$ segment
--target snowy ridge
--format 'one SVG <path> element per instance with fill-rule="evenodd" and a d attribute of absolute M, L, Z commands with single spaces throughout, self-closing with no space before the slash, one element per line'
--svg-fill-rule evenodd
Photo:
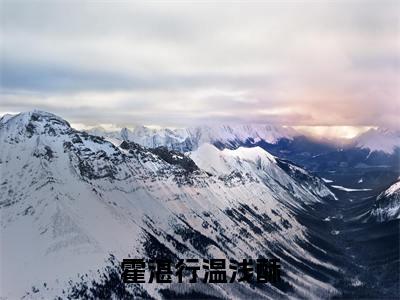
<path fill-rule="evenodd" d="M 291 139 L 304 134 L 297 131 L 291 127 L 267 125 L 250 124 L 248 125 L 224 125 L 200 126 L 176 129 L 163 128 L 159 129 L 155 129 L 142 126 L 138 126 L 131 130 L 123 128 L 119 131 L 108 131 L 98 127 L 86 131 L 91 134 L 103 137 L 119 143 L 124 140 L 135 142 L 143 146 L 150 148 L 165 146 L 170 149 L 176 150 L 184 152 L 197 149 L 201 144 L 206 143 L 214 144 L 222 148 L 236 148 L 247 143 L 253 144 L 263 141 L 270 144 L 276 144 L 281 138 Z M 345 142 L 355 148 L 368 148 L 371 152 L 376 151 L 382 151 L 391 155 L 395 149 L 400 147 L 400 132 L 382 128 L 372 129 Z M 339 141 L 332 140 L 336 144 Z"/>
<path fill-rule="evenodd" d="M 371 209 L 371 214 L 376 220 L 380 222 L 384 222 L 396 219 L 400 219 L 400 180 L 393 184 L 379 195 L 376 200 L 375 204 L 372 210 Z"/>
<path fill-rule="evenodd" d="M 300 168 L 278 159 L 260 148 L 243 148 L 221 151 L 213 146 L 205 144 L 188 156 L 161 148 L 148 149 L 130 141 L 117 146 L 103 139 L 74 129 L 62 118 L 46 112 L 34 111 L 17 115 L 2 121 L 0 125 L 0 171 L 1 253 L 6 259 L 1 260 L 1 296 L 13 299 L 25 296 L 35 299 L 48 298 L 75 293 L 77 288 L 72 282 L 80 282 L 81 292 L 93 298 L 93 291 L 82 287 L 91 285 L 93 280 L 103 281 L 107 258 L 111 253 L 118 259 L 126 258 L 128 254 L 134 257 L 152 257 L 161 253 L 183 257 L 226 257 L 239 259 L 262 256 L 271 252 L 281 259 L 286 279 L 292 289 L 289 294 L 305 297 L 316 297 L 320 295 L 332 295 L 337 292 L 331 285 L 313 276 L 314 272 L 337 271 L 336 267 L 318 259 L 301 245 L 307 242 L 307 229 L 296 220 L 296 214 L 312 203 L 323 201 L 323 197 L 333 197 L 321 179 L 312 176 Z M 247 294 L 258 298 L 262 295 L 272 297 L 284 297 L 287 292 L 268 285 L 262 290 L 244 285 L 224 285 L 215 289 L 208 287 L 206 292 L 221 297 L 235 298 L 245 290 Z M 143 285 L 152 297 L 161 298 L 158 285 Z M 313 271 L 309 275 L 297 265 L 287 261 L 300 261 Z M 125 287 L 132 297 L 144 291 L 138 287 Z M 162 286 L 173 290 L 173 286 Z"/>
<path fill-rule="evenodd" d="M 400 180 L 390 186 L 384 193 L 384 196 L 391 196 L 395 194 L 395 193 L 399 193 L 400 191 Z"/>
<path fill-rule="evenodd" d="M 212 144 L 219 143 L 229 147 L 234 147 L 250 140 L 254 142 L 264 141 L 270 143 L 275 143 L 281 138 L 291 138 L 299 134 L 294 129 L 280 126 L 264 125 L 216 125 L 214 126 L 201 126 L 178 129 L 170 129 L 166 128 L 160 129 L 153 129 L 142 126 L 135 127 L 132 131 L 124 127 L 120 132 L 108 132 L 94 129 L 87 132 L 95 135 L 119 139 L 121 141 L 131 141 L 146 147 L 153 148 L 161 146 L 165 146 L 172 149 L 184 152 L 194 150 L 204 143 L 210 143 Z"/>
<path fill-rule="evenodd" d="M 382 128 L 372 129 L 362 134 L 354 139 L 355 146 L 362 148 L 367 148 L 371 151 L 382 151 L 388 153 L 393 153 L 396 148 L 400 148 L 400 132 Z"/>
<path fill-rule="evenodd" d="M 316 200 L 303 195 L 301 190 L 296 188 L 299 184 L 302 189 L 306 188 L 309 192 L 316 193 L 320 197 L 329 197 L 336 199 L 333 193 L 326 187 L 321 179 L 313 177 L 304 170 L 296 166 L 287 164 L 267 152 L 259 147 L 247 148 L 241 147 L 235 150 L 225 149 L 221 151 L 214 146 L 209 144 L 203 144 L 195 151 L 189 154 L 193 160 L 200 168 L 220 177 L 234 178 L 237 173 L 246 175 L 244 177 L 236 176 L 243 180 L 248 177 L 256 176 L 256 180 L 260 180 L 267 183 L 272 186 L 277 183 L 282 184 L 291 188 L 295 195 L 299 195 L 301 199 L 308 199 L 312 201 Z M 292 205 L 300 207 L 300 203 L 296 200 Z M 297 186 L 292 186 L 293 180 L 297 182 Z"/>
<path fill-rule="evenodd" d="M 11 118 L 14 116 L 11 114 L 6 114 L 4 115 L 0 118 L 0 124 L 5 123 Z"/>

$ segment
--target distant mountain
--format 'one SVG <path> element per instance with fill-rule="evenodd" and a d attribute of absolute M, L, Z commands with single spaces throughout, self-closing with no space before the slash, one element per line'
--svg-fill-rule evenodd
<path fill-rule="evenodd" d="M 230 126 L 201 126 L 185 129 L 151 129 L 143 126 L 137 127 L 133 130 L 123 129 L 119 132 L 88 131 L 92 134 L 103 137 L 117 145 L 124 141 L 132 141 L 149 148 L 164 146 L 171 149 L 183 152 L 195 150 L 205 143 L 213 144 L 220 149 L 236 149 L 240 147 L 260 147 L 276 156 L 291 161 L 320 176 L 334 181 L 338 184 L 353 188 L 370 188 L 379 190 L 400 176 L 400 142 L 395 132 L 386 129 L 373 129 L 345 143 L 339 144 L 337 140 L 333 141 L 326 139 L 316 139 L 302 134 L 288 127 L 261 125 L 246 125 Z"/>
<path fill-rule="evenodd" d="M 368 150 L 372 151 L 380 151 L 388 153 L 394 153 L 395 149 L 400 147 L 400 131 L 396 131 L 382 128 L 372 129 L 360 135 L 354 139 L 354 145 L 357 147 L 370 149 Z"/>
<path fill-rule="evenodd" d="M 222 146 L 230 148 L 237 147 L 245 143 L 249 140 L 254 142 L 265 141 L 273 144 L 282 138 L 291 138 L 299 134 L 294 129 L 282 126 L 262 125 L 216 125 L 214 126 L 201 126 L 179 129 L 170 129 L 166 128 L 160 129 L 153 129 L 142 126 L 135 127 L 132 131 L 124 127 L 120 132 L 115 132 L 100 131 L 96 129 L 88 131 L 89 133 L 107 138 L 129 141 L 135 142 L 143 146 L 151 148 L 162 146 L 175 150 L 184 152 L 194 150 L 204 143 L 208 143 Z"/>
<path fill-rule="evenodd" d="M 185 129 L 151 129 L 143 126 L 137 127 L 133 130 L 123 129 L 119 132 L 88 131 L 92 134 L 103 137 L 117 145 L 124 141 L 132 141 L 149 148 L 164 146 L 169 149 L 184 152 L 196 150 L 204 143 L 212 144 L 220 149 L 236 149 L 240 147 L 260 147 L 278 157 L 286 159 L 322 177 L 336 181 L 337 184 L 353 188 L 381 189 L 400 176 L 400 141 L 398 132 L 385 129 L 372 129 L 351 140 L 341 143 L 325 139 L 316 139 L 302 134 L 288 127 L 252 125 L 227 126 L 201 126 Z"/>
<path fill-rule="evenodd" d="M 38 110 L 2 118 L 0 122 L 0 163 L 1 257 L 1 295 L 12 299 L 24 296 L 28 298 L 107 298 L 152 297 L 160 299 L 166 294 L 176 296 L 182 293 L 199 297 L 238 298 L 281 298 L 298 297 L 307 298 L 328 297 L 338 293 L 331 282 L 340 275 L 340 270 L 329 261 L 330 254 L 320 248 L 330 246 L 329 236 L 316 236 L 300 219 L 315 223 L 319 229 L 322 221 L 313 221 L 313 206 L 336 199 L 334 195 L 325 185 L 323 180 L 288 162 L 280 159 L 260 148 L 238 148 L 234 150 L 220 150 L 206 142 L 186 155 L 164 147 L 145 148 L 127 138 L 119 146 L 97 136 L 71 128 L 68 122 L 53 114 Z M 123 285 L 119 279 L 118 262 L 128 256 L 142 258 L 168 257 L 173 258 L 257 258 L 271 255 L 281 258 L 283 283 L 277 286 L 236 284 L 222 285 L 144 285 Z M 206 130 L 185 133 L 197 143 L 217 137 L 229 142 L 242 141 L 249 133 L 255 138 L 276 139 L 278 132 L 262 133 L 252 128 L 239 127 L 244 130 L 233 134 L 232 128 L 224 127 L 214 135 Z"/>
<path fill-rule="evenodd" d="M 312 172 L 319 176 L 335 182 L 334 184 L 342 185 L 351 188 L 365 188 L 381 190 L 400 176 L 400 148 L 396 148 L 392 153 L 381 151 L 370 151 L 369 149 L 356 147 L 352 144 L 340 147 L 329 143 L 325 143 L 302 136 L 291 139 L 280 139 L 277 143 L 273 144 L 261 142 L 254 145 L 247 143 L 246 147 L 259 146 L 274 155 L 291 161 Z"/>
<path fill-rule="evenodd" d="M 400 132 L 383 128 L 371 129 L 364 133 L 352 139 L 345 142 L 338 140 L 330 140 L 327 138 L 316 139 L 310 136 L 306 136 L 302 133 L 290 127 L 271 125 L 251 125 L 225 125 L 201 126 L 177 129 L 170 129 L 166 128 L 154 129 L 143 126 L 138 126 L 131 130 L 124 128 L 119 131 L 107 131 L 100 128 L 94 128 L 87 131 L 91 134 L 113 139 L 122 142 L 123 140 L 135 142 L 143 146 L 151 148 L 162 146 L 172 149 L 184 152 L 194 150 L 202 144 L 207 143 L 214 144 L 220 148 L 236 148 L 244 144 L 251 145 L 258 145 L 261 143 L 276 144 L 282 139 L 291 141 L 295 138 L 303 138 L 312 143 L 311 147 L 313 151 L 323 148 L 330 148 L 343 149 L 356 148 L 367 149 L 372 152 L 380 151 L 391 155 L 396 149 L 400 149 Z"/>

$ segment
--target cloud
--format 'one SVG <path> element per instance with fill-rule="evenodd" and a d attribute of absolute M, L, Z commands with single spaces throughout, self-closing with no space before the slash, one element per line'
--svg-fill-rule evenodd
<path fill-rule="evenodd" d="M 98 123 L 153 124 L 165 126 L 182 126 L 203 122 L 254 122 L 293 125 L 342 125 L 398 127 L 399 103 L 400 32 L 399 3 L 395 1 L 297 2 L 202 3 L 198 2 L 138 3 L 76 2 L 54 1 L 29 2 L 1 1 L 1 91 L 0 105 L 3 111 L 20 111 L 39 108 L 59 113 L 77 123 Z"/>

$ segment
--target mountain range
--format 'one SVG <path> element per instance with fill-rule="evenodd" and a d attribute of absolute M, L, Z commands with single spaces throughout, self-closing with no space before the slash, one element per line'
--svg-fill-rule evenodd
<path fill-rule="evenodd" d="M 7 299 L 23 298 L 36 299 L 62 298 L 77 299 L 128 299 L 132 297 L 168 299 L 201 297 L 222 299 L 243 298 L 326 298 L 368 291 L 364 285 L 369 281 L 384 285 L 386 296 L 399 295 L 396 279 L 361 277 L 350 267 L 348 250 L 340 238 L 339 213 L 335 214 L 345 199 L 356 203 L 349 218 L 357 226 L 373 226 L 376 238 L 383 236 L 381 226 L 386 226 L 386 239 L 398 224 L 400 204 L 396 152 L 377 151 L 379 156 L 370 163 L 371 151 L 366 151 L 366 157 L 358 157 L 359 147 L 356 152 L 358 170 L 349 182 L 340 171 L 350 167 L 351 163 L 324 166 L 305 154 L 309 148 L 322 154 L 344 152 L 298 135 L 291 129 L 272 126 L 222 126 L 215 128 L 207 126 L 180 130 L 138 128 L 132 131 L 126 129 L 109 134 L 99 130 L 87 132 L 73 129 L 67 121 L 51 113 L 36 110 L 0 118 L 1 296 Z M 238 283 L 217 285 L 193 284 L 121 284 L 119 264 L 123 258 L 132 257 L 152 259 L 161 257 L 178 258 L 233 258 L 237 260 L 272 256 L 281 259 L 282 281 L 279 285 Z M 397 249 L 392 247 L 390 256 L 381 265 L 390 270 L 398 265 Z M 370 266 L 370 260 L 363 256 L 358 263 Z M 375 245 L 369 237 L 363 241 L 367 245 Z M 389 168 L 377 165 L 382 161 L 389 163 Z M 368 255 L 381 251 L 372 247 Z M 393 134 L 386 132 L 386 138 L 391 139 Z M 391 233 L 392 242 L 399 236 Z M 370 145 L 364 137 L 362 145 Z"/>
<path fill-rule="evenodd" d="M 152 148 L 164 146 L 170 149 L 186 152 L 195 149 L 204 143 L 216 144 L 223 147 L 236 147 L 248 143 L 252 144 L 263 143 L 275 144 L 282 139 L 287 139 L 291 140 L 298 137 L 305 137 L 304 133 L 288 126 L 251 124 L 249 125 L 226 125 L 218 125 L 200 126 L 176 129 L 162 128 L 156 129 L 143 126 L 136 126 L 131 130 L 127 128 L 123 128 L 119 131 L 112 131 L 106 130 L 99 126 L 86 130 L 91 134 L 104 137 L 119 142 L 126 140 L 133 141 L 143 146 Z M 367 131 L 358 135 L 351 139 L 341 140 L 340 145 L 341 148 L 357 148 L 370 150 L 371 152 L 378 151 L 391 154 L 400 147 L 400 131 L 386 129 L 384 128 L 372 128 Z M 320 139 L 319 143 L 332 144 L 338 144 L 338 140 L 332 140 L 326 139 Z M 318 141 L 311 136 L 305 136 L 311 140 Z"/>

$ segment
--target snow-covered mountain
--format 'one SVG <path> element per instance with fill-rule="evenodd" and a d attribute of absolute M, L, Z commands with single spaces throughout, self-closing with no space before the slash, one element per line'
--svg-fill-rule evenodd
<path fill-rule="evenodd" d="M 170 129 L 166 128 L 158 129 L 154 129 L 143 126 L 136 127 L 132 130 L 124 128 L 119 132 L 102 131 L 98 129 L 88 130 L 92 135 L 102 136 L 111 140 L 126 141 L 131 141 L 146 147 L 153 148 L 163 146 L 167 148 L 184 152 L 194 150 L 204 143 L 215 144 L 230 148 L 240 146 L 247 142 L 255 143 L 262 141 L 273 143 L 284 137 L 289 139 L 299 134 L 293 129 L 288 127 L 267 125 L 217 125 L 213 126 L 201 126 L 177 129 Z"/>
<path fill-rule="evenodd" d="M 380 193 L 375 202 L 373 209 L 371 210 L 371 214 L 377 221 L 382 222 L 388 221 L 396 219 L 400 219 L 400 178 L 399 180 L 391 185 L 391 186 L 381 193 Z"/>
<path fill-rule="evenodd" d="M 400 131 L 396 131 L 383 128 L 378 128 L 376 129 L 371 129 L 355 138 L 354 141 L 354 145 L 357 147 L 370 149 L 368 150 L 372 151 L 382 151 L 388 153 L 393 153 L 396 148 L 400 148 Z"/>
<path fill-rule="evenodd" d="M 326 257 L 310 239 L 310 231 L 296 218 L 311 206 L 335 197 L 321 180 L 298 167 L 277 158 L 260 148 L 241 148 L 221 151 L 211 144 L 205 143 L 188 155 L 162 148 L 149 149 L 128 140 L 117 146 L 102 138 L 71 128 L 68 122 L 52 114 L 40 111 L 33 111 L 0 119 L 0 199 L 1 227 L 1 296 L 11 299 L 25 296 L 29 298 L 80 297 L 95 297 L 104 292 L 108 297 L 149 295 L 161 299 L 162 289 L 175 293 L 194 290 L 204 296 L 210 295 L 222 298 L 272 298 L 293 296 L 311 298 L 337 294 L 329 279 L 339 269 L 320 257 Z M 107 260 L 110 256 L 117 261 L 127 257 L 152 258 L 162 255 L 184 258 L 247 258 L 268 257 L 271 253 L 281 259 L 284 284 L 278 287 L 271 285 L 253 286 L 244 284 L 179 286 L 166 284 L 123 285 L 117 280 L 114 261 Z M 232 141 L 230 137 L 245 137 L 231 134 L 225 141 Z M 197 142 L 205 137 L 203 132 Z"/>
<path fill-rule="evenodd" d="M 204 143 L 208 143 L 213 144 L 220 148 L 236 148 L 245 145 L 274 145 L 283 140 L 291 141 L 297 138 L 303 138 L 304 134 L 291 127 L 267 125 L 251 125 L 225 125 L 203 126 L 175 129 L 164 128 L 158 129 L 149 128 L 144 126 L 138 126 L 131 130 L 123 127 L 120 131 L 108 131 L 100 128 L 100 127 L 87 130 L 90 134 L 103 137 L 114 143 L 118 144 L 125 140 L 135 142 L 145 147 L 152 148 L 163 146 L 175 150 L 184 152 L 194 150 Z M 342 149 L 368 149 L 372 152 L 379 151 L 386 154 L 392 154 L 396 149 L 400 149 L 400 132 L 383 128 L 370 129 L 370 130 L 344 142 L 340 140 L 326 140 L 328 139 L 317 140 L 313 137 L 309 137 L 309 143 L 313 143 L 316 149 L 329 145 L 333 148 Z"/>

